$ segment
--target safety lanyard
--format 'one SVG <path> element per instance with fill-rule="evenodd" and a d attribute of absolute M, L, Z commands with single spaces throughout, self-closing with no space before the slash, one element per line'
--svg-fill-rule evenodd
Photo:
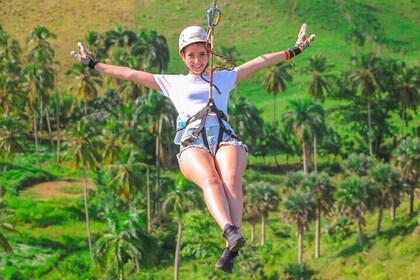
<path fill-rule="evenodd" d="M 214 32 L 220 21 L 221 17 L 221 12 L 217 7 L 217 0 L 213 0 L 213 2 L 209 10 L 206 11 L 208 22 L 209 28 L 207 42 L 210 42 L 210 51 L 211 55 L 210 62 L 210 79 L 209 83 L 210 85 L 209 96 L 209 100 L 213 100 L 213 84 L 214 72 L 215 70 L 213 66 L 214 64 Z"/>

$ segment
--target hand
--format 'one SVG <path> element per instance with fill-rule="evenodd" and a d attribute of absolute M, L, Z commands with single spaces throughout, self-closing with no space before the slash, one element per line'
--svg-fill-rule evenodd
<path fill-rule="evenodd" d="M 298 39 L 295 44 L 295 47 L 297 47 L 302 51 L 304 50 L 309 46 L 311 42 L 315 40 L 315 36 L 313 33 L 308 39 L 306 35 L 307 29 L 307 25 L 305 22 L 301 27 L 300 31 L 298 35 Z"/>
<path fill-rule="evenodd" d="M 94 59 L 92 55 L 87 51 L 86 50 L 84 46 L 81 42 L 78 42 L 78 46 L 80 51 L 80 54 L 73 51 L 70 52 L 70 56 L 74 57 L 75 58 L 79 61 L 93 69 L 98 62 Z"/>

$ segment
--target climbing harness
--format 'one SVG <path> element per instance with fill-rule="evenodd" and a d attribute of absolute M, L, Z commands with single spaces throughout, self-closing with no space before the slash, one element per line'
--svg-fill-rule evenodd
<path fill-rule="evenodd" d="M 187 120 L 188 124 L 200 119 L 200 123 L 196 130 L 192 132 L 191 136 L 182 142 L 182 146 L 187 146 L 193 143 L 199 136 L 201 133 L 204 144 L 210 152 L 209 144 L 207 139 L 206 130 L 204 129 L 207 118 L 207 116 L 211 113 L 215 114 L 218 120 L 220 129 L 216 148 L 216 153 L 223 138 L 223 133 L 224 133 L 233 138 L 237 139 L 236 135 L 230 130 L 226 128 L 224 121 L 227 121 L 227 117 L 223 111 L 218 109 L 213 98 L 213 88 L 216 88 L 220 95 L 222 94 L 214 83 L 214 72 L 219 69 L 231 71 L 235 66 L 234 62 L 228 57 L 214 52 L 214 38 L 215 28 L 219 25 L 222 13 L 217 6 L 217 0 L 213 0 L 209 10 L 206 11 L 209 28 L 207 40 L 207 48 L 210 52 L 211 57 L 210 60 L 210 79 L 206 80 L 202 75 L 200 75 L 202 79 L 208 83 L 210 87 L 209 92 L 209 101 L 205 107 Z M 219 66 L 214 66 L 214 57 L 216 56 L 222 58 L 227 62 L 223 65 Z M 229 68 L 226 64 L 230 64 Z"/>

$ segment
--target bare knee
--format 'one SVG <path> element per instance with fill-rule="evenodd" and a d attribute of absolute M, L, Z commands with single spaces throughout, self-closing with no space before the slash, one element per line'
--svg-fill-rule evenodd
<path fill-rule="evenodd" d="M 242 177 L 237 174 L 233 173 L 231 174 L 230 174 L 223 176 L 223 182 L 226 187 L 227 188 L 232 192 L 240 191 L 242 186 Z"/>
<path fill-rule="evenodd" d="M 216 174 L 210 173 L 212 174 L 207 174 L 203 176 L 201 176 L 200 181 L 201 181 L 199 185 L 200 185 L 201 188 L 213 188 L 222 186 L 222 182 L 217 174 Z"/>

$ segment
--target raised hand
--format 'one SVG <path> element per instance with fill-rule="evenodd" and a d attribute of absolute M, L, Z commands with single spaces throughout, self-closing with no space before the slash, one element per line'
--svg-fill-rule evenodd
<path fill-rule="evenodd" d="M 295 44 L 296 47 L 300 47 L 298 48 L 302 51 L 306 49 L 310 44 L 311 42 L 315 40 L 315 36 L 313 33 L 308 39 L 306 35 L 307 31 L 307 25 L 305 22 L 301 27 L 300 31 L 298 35 L 298 38 Z"/>
<path fill-rule="evenodd" d="M 69 55 L 75 58 L 79 61 L 93 69 L 94 69 L 95 65 L 98 63 L 89 52 L 85 49 L 84 45 L 80 42 L 78 42 L 78 45 L 80 53 L 75 52 L 77 51 L 71 51 Z"/>

